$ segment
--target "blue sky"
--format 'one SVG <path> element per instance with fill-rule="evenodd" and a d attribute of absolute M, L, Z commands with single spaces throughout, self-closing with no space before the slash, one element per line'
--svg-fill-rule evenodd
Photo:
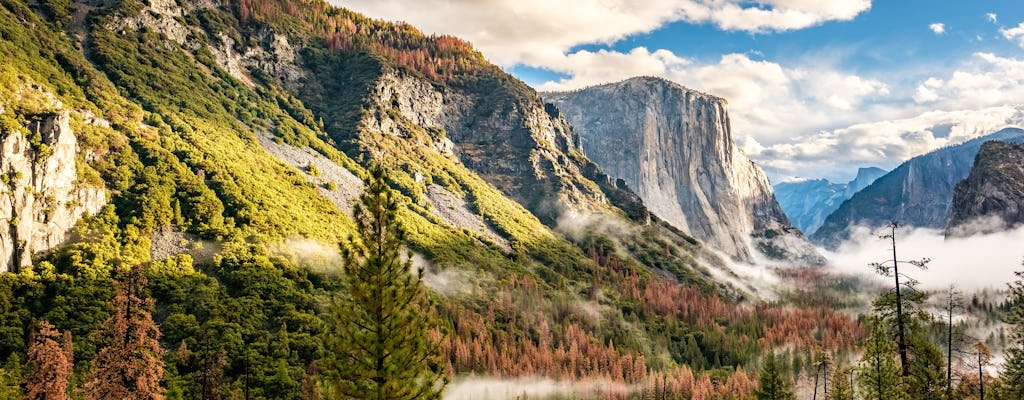
<path fill-rule="evenodd" d="M 752 33 L 741 31 L 725 31 L 710 23 L 675 22 L 650 32 L 634 34 L 612 44 L 590 43 L 574 46 L 570 51 L 607 49 L 626 51 L 639 46 L 655 49 L 667 49 L 698 61 L 713 62 L 723 54 L 744 53 L 754 58 L 797 63 L 803 58 L 817 56 L 832 57 L 837 67 L 863 74 L 886 74 L 894 72 L 907 78 L 919 77 L 948 68 L 951 60 L 966 59 L 974 52 L 1017 53 L 1019 48 L 1000 34 L 999 28 L 1024 21 L 1024 2 L 1002 0 L 958 1 L 889 0 L 873 2 L 869 11 L 860 14 L 852 20 L 826 23 L 805 29 L 784 32 Z M 546 69 L 520 65 L 506 67 L 507 71 L 534 86 L 566 76 Z M 935 34 L 928 26 L 934 23 L 943 23 L 945 31 L 942 35 Z M 995 14 L 996 22 L 991 21 L 986 14 Z"/>
<path fill-rule="evenodd" d="M 638 75 L 655 75 L 728 99 L 734 139 L 776 181 L 797 177 L 848 180 L 861 165 L 892 168 L 904 160 L 930 150 L 1024 122 L 1024 2 L 1004 0 L 956 1 L 880 0 L 644 0 L 333 0 L 334 4 L 348 7 L 373 17 L 407 21 L 427 32 L 450 34 L 469 40 L 490 60 L 539 90 L 565 90 L 621 80 Z"/>

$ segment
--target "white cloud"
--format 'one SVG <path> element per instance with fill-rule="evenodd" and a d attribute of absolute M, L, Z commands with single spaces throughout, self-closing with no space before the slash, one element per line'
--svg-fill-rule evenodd
<path fill-rule="evenodd" d="M 942 79 L 932 77 L 918 85 L 914 100 L 919 103 L 929 103 L 931 107 L 939 106 L 945 108 L 977 108 L 998 105 L 1019 103 L 1024 97 L 1024 60 L 1000 57 L 990 53 L 975 53 L 970 60 L 953 72 L 948 78 Z"/>
<path fill-rule="evenodd" d="M 860 166 L 874 165 L 889 169 L 910 158 L 946 146 L 991 133 L 1008 126 L 1016 126 L 1024 123 L 1024 110 L 1014 106 L 995 106 L 981 109 L 970 109 L 954 111 L 928 111 L 913 117 L 856 124 L 851 126 L 797 137 L 788 142 L 762 147 L 751 152 L 751 156 L 774 176 L 800 176 L 802 172 L 813 171 L 835 181 L 845 181 Z"/>
<path fill-rule="evenodd" d="M 945 25 L 942 23 L 933 23 L 929 25 L 929 29 L 934 33 L 937 35 L 941 35 L 945 33 Z"/>
<path fill-rule="evenodd" d="M 1020 46 L 1024 49 L 1024 21 L 1016 27 L 1007 29 L 1000 29 L 1000 33 L 1008 40 L 1016 42 Z"/>
<path fill-rule="evenodd" d="M 755 2 L 740 0 L 653 0 L 640 2 L 627 0 L 329 0 L 334 4 L 362 12 L 372 17 L 406 21 L 427 32 L 451 34 L 470 41 L 492 61 L 503 66 L 522 64 L 541 67 L 554 67 L 552 63 L 574 46 L 589 43 L 611 43 L 632 34 L 649 32 L 672 22 L 710 23 L 724 30 L 760 33 L 802 29 L 830 21 L 850 20 L 871 8 L 871 0 L 834 0 L 826 2 L 803 0 L 762 0 Z"/>
<path fill-rule="evenodd" d="M 998 23 L 997 14 L 993 13 L 986 13 L 985 15 L 987 20 L 991 22 L 992 23 Z"/>
<path fill-rule="evenodd" d="M 860 166 L 873 165 L 890 168 L 914 156 L 993 132 L 1008 126 L 1022 126 L 1024 119 L 1024 60 L 1002 57 L 989 53 L 976 53 L 943 77 L 930 77 L 907 89 L 908 93 L 897 94 L 891 103 L 863 103 L 853 111 L 861 121 L 844 128 L 832 129 L 757 146 L 743 146 L 772 176 L 803 176 L 809 171 L 833 180 L 844 181 Z M 838 87 L 837 93 L 850 93 L 857 84 L 844 88 Z"/>
<path fill-rule="evenodd" d="M 1013 281 L 1015 271 L 1020 269 L 1020 261 L 1024 254 L 1019 245 L 1024 238 L 1024 228 L 1018 228 L 1010 231 L 946 240 L 942 232 L 930 229 L 910 229 L 899 231 L 897 237 L 897 247 L 900 259 L 908 260 L 931 259 L 926 272 L 911 268 L 905 272 L 919 281 L 923 290 L 942 290 L 954 283 L 959 289 L 968 291 L 990 288 L 1004 289 L 1007 282 Z M 853 239 L 842 244 L 836 253 L 822 251 L 833 266 L 843 272 L 868 275 L 872 273 L 868 263 L 882 261 L 891 254 L 891 246 L 888 241 L 878 239 L 874 232 L 863 228 L 857 228 L 852 235 Z M 883 283 L 892 282 L 886 279 Z"/>

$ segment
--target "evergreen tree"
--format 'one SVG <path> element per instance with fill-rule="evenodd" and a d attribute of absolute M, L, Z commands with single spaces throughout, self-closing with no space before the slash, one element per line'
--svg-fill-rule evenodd
<path fill-rule="evenodd" d="M 785 378 L 779 366 L 779 362 L 772 350 L 765 359 L 765 363 L 760 372 L 759 382 L 759 386 L 755 393 L 756 400 L 795 400 L 795 395 L 791 388 L 790 382 Z"/>
<path fill-rule="evenodd" d="M 25 397 L 21 387 L 22 380 L 23 368 L 21 361 L 17 353 L 13 353 L 9 357 L 6 362 L 0 370 L 0 399 L 20 399 Z"/>
<path fill-rule="evenodd" d="M 945 361 L 940 349 L 923 335 L 923 329 L 918 322 L 908 326 L 912 332 L 909 338 L 909 343 L 912 356 L 909 362 L 910 374 L 905 380 L 907 391 L 910 398 L 916 400 L 933 400 L 945 398 L 947 385 L 945 375 Z"/>
<path fill-rule="evenodd" d="M 117 292 L 111 303 L 113 314 L 104 322 L 100 334 L 109 341 L 101 348 L 92 363 L 92 368 L 86 377 L 85 390 L 88 397 L 95 400 L 121 400 L 125 399 L 154 400 L 163 399 L 163 390 L 159 385 L 164 368 L 159 345 L 160 330 L 153 321 L 150 311 L 154 306 L 153 300 L 143 295 L 148 283 L 141 267 L 136 267 L 124 273 L 124 279 L 118 284 Z"/>
<path fill-rule="evenodd" d="M 888 333 L 879 318 L 873 318 L 871 322 L 871 332 L 866 342 L 858 373 L 858 385 L 861 397 L 867 400 L 903 400 L 907 398 L 906 394 L 899 376 L 900 370 L 896 362 L 896 349 L 894 343 L 889 337 Z"/>
<path fill-rule="evenodd" d="M 853 369 L 848 367 L 837 369 L 833 377 L 832 385 L 829 398 L 832 400 L 853 400 L 854 396 Z"/>
<path fill-rule="evenodd" d="M 1018 399 L 1024 399 L 1024 272 L 1016 272 L 1017 280 L 1010 284 L 1010 310 L 1005 321 L 1010 325 L 1007 345 L 1005 353 L 1004 371 L 1001 378 L 1003 384 L 1001 388 L 1005 398 Z"/>
<path fill-rule="evenodd" d="M 73 368 L 73 354 L 70 335 L 66 334 L 61 340 L 61 334 L 55 327 L 45 320 L 41 320 L 37 329 L 34 333 L 28 351 L 28 360 L 32 370 L 31 374 L 26 377 L 25 384 L 29 400 L 65 400 L 70 398 L 67 393 L 68 382 Z M 59 339 L 63 343 L 58 343 Z"/>
<path fill-rule="evenodd" d="M 438 346 L 430 340 L 427 333 L 433 322 L 422 280 L 422 270 L 413 274 L 410 258 L 403 255 L 405 231 L 397 219 L 399 203 L 389 186 L 383 168 L 373 167 L 366 182 L 366 189 L 354 211 L 359 237 L 350 239 L 344 250 L 345 264 L 341 291 L 332 303 L 329 317 L 333 323 L 322 371 L 327 384 L 326 397 L 333 399 L 438 399 L 447 381 Z"/>

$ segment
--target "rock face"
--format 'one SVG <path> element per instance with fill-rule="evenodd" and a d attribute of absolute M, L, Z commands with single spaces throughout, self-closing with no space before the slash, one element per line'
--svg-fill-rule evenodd
<path fill-rule="evenodd" d="M 833 183 L 825 179 L 808 180 L 778 183 L 774 187 L 775 195 L 781 207 L 793 224 L 803 232 L 809 235 L 813 234 L 822 224 L 828 216 L 840 206 L 842 202 L 850 198 L 857 192 L 868 186 L 888 171 L 878 168 L 859 168 L 856 178 L 845 184 Z"/>
<path fill-rule="evenodd" d="M 725 100 L 687 89 L 665 80 L 654 78 L 634 78 L 622 82 L 594 87 L 574 92 L 546 94 L 546 99 L 561 110 L 576 130 L 588 155 L 611 175 L 621 178 L 638 194 L 653 213 L 682 230 L 738 259 L 751 262 L 755 256 L 754 248 L 774 258 L 820 263 L 821 259 L 797 230 L 792 227 L 776 201 L 766 175 L 733 144 Z"/>
<path fill-rule="evenodd" d="M 545 108 L 537 93 L 518 91 L 514 84 L 497 84 L 481 90 L 440 90 L 422 79 L 394 71 L 386 71 L 376 79 L 363 100 L 369 110 L 362 118 L 358 129 L 385 133 L 406 139 L 430 141 L 422 144 L 462 164 L 534 213 L 543 222 L 552 226 L 567 206 L 579 210 L 609 202 L 600 186 L 585 176 L 584 170 L 589 161 L 584 157 L 579 139 L 554 108 Z M 413 132 L 420 129 L 430 132 L 430 138 L 419 137 Z"/>
<path fill-rule="evenodd" d="M 975 159 L 974 165 L 968 177 L 956 185 L 952 202 L 950 220 L 946 233 L 947 237 L 961 237 L 979 234 L 999 232 L 1017 227 L 1024 223 L 1024 145 L 995 141 L 991 141 L 983 144 Z"/>
<path fill-rule="evenodd" d="M 822 226 L 810 237 L 817 242 L 833 249 L 849 237 L 851 227 L 858 226 L 876 228 L 892 221 L 915 227 L 944 229 L 948 226 L 955 185 L 970 174 L 975 157 L 984 142 L 999 140 L 1018 143 L 1024 141 L 1024 130 L 1008 128 L 992 134 L 916 157 L 902 164 L 853 196 L 828 217 Z"/>
<path fill-rule="evenodd" d="M 28 128 L 2 132 L 0 140 L 0 172 L 3 182 L 0 186 L 0 221 L 6 225 L 6 229 L 0 229 L 0 272 L 16 271 L 20 268 L 31 265 L 31 256 L 35 253 L 51 249 L 64 241 L 69 230 L 85 213 L 97 213 L 106 202 L 105 191 L 101 188 L 78 186 L 76 164 L 77 140 L 69 125 L 69 116 L 66 111 L 55 115 L 44 116 L 29 124 Z M 41 143 L 31 143 L 25 134 L 33 134 L 37 132 L 41 138 Z"/>

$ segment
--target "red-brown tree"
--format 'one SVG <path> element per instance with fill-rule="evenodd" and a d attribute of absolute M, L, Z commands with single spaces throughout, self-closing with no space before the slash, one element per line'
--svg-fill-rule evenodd
<path fill-rule="evenodd" d="M 41 320 L 38 325 L 38 329 L 34 331 L 28 351 L 28 360 L 32 370 L 31 374 L 26 377 L 25 384 L 29 400 L 65 400 L 70 398 L 67 393 L 68 383 L 73 367 L 73 353 L 70 334 L 63 335 L 51 324 L 45 320 Z"/>
<path fill-rule="evenodd" d="M 114 312 L 103 324 L 100 337 L 108 339 L 106 345 L 99 350 L 85 381 L 85 394 L 95 400 L 120 400 L 124 399 L 155 400 L 163 400 L 163 389 L 159 385 L 163 372 L 163 363 L 159 343 L 160 331 L 152 318 L 150 311 L 154 306 L 154 301 L 143 294 L 148 283 L 142 269 L 137 267 L 123 273 L 123 278 L 118 285 L 116 294 L 111 303 Z"/>

